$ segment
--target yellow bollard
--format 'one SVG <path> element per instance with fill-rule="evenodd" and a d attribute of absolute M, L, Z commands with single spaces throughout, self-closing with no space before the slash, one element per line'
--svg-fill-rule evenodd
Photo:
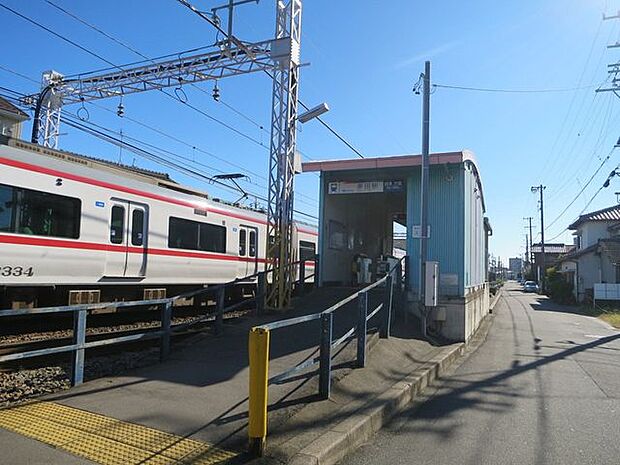
<path fill-rule="evenodd" d="M 256 456 L 262 456 L 264 451 L 267 429 L 268 378 L 269 351 L 270 339 L 270 333 L 268 329 L 258 327 L 251 330 L 249 336 L 249 424 L 248 428 L 250 452 Z"/>

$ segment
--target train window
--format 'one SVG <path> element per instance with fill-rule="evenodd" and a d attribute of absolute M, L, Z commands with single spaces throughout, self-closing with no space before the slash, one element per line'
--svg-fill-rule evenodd
<path fill-rule="evenodd" d="M 252 257 L 256 257 L 256 254 L 257 234 L 255 230 L 250 230 L 249 239 L 249 256 Z"/>
<path fill-rule="evenodd" d="M 240 227 L 239 232 L 239 255 L 241 256 L 245 256 L 246 254 L 246 230 Z"/>
<path fill-rule="evenodd" d="M 200 223 L 179 218 L 170 217 L 169 222 L 169 227 L 168 246 L 171 248 L 178 248 L 183 249 L 198 250 L 198 241 L 199 225 Z"/>
<path fill-rule="evenodd" d="M 8 186 L 0 185 L 0 232 L 13 232 L 14 213 L 14 189 Z"/>
<path fill-rule="evenodd" d="M 224 253 L 226 252 L 226 227 L 205 223 L 198 222 L 174 217 L 170 217 L 169 222 L 169 226 L 168 247 L 175 248 L 206 251 Z"/>
<path fill-rule="evenodd" d="M 132 245 L 137 246 L 142 246 L 144 238 L 144 210 L 135 209 L 132 214 L 132 227 L 131 238 Z"/>
<path fill-rule="evenodd" d="M 0 231 L 12 233 L 78 239 L 80 232 L 81 201 L 76 198 L 5 185 L 0 185 Z"/>
<path fill-rule="evenodd" d="M 200 223 L 200 250 L 222 253 L 226 253 L 226 227 L 205 223 Z"/>
<path fill-rule="evenodd" d="M 316 248 L 316 244 L 312 242 L 307 241 L 303 241 L 299 240 L 299 252 L 300 260 L 315 260 Z"/>
<path fill-rule="evenodd" d="M 110 237 L 110 242 L 114 244 L 122 244 L 124 240 L 124 230 L 125 210 L 124 206 L 114 205 L 111 210 Z"/>

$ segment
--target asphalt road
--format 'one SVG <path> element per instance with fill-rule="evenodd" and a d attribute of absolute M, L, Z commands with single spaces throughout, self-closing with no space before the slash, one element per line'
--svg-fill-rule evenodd
<path fill-rule="evenodd" d="M 599 320 L 570 313 L 570 309 L 554 305 L 537 295 L 522 293 L 516 284 L 508 284 L 495 309 L 496 316 L 485 343 L 431 390 L 425 402 L 404 412 L 370 442 L 342 461 L 341 465 L 454 464 L 546 464 L 620 464 L 620 333 Z"/>

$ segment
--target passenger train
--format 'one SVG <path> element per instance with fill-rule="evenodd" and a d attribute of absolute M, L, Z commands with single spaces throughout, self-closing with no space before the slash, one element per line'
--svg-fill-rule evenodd
<path fill-rule="evenodd" d="M 0 308 L 11 308 L 167 297 L 203 285 L 222 283 L 245 277 L 266 268 L 266 232 L 267 220 L 265 212 L 229 204 L 173 182 L 167 175 L 58 150 L 50 149 L 0 135 L 0 286 Z M 312 274 L 318 231 L 311 226 L 295 222 L 294 237 L 297 259 L 307 260 L 307 275 Z"/>

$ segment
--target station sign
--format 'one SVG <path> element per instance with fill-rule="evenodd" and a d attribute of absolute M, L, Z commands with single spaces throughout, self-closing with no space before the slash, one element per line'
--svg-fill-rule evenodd
<path fill-rule="evenodd" d="M 328 186 L 328 194 L 349 194 L 372 193 L 378 193 L 403 192 L 405 187 L 403 180 L 393 180 L 389 181 L 364 181 L 356 182 L 342 181 L 330 182 Z"/>

